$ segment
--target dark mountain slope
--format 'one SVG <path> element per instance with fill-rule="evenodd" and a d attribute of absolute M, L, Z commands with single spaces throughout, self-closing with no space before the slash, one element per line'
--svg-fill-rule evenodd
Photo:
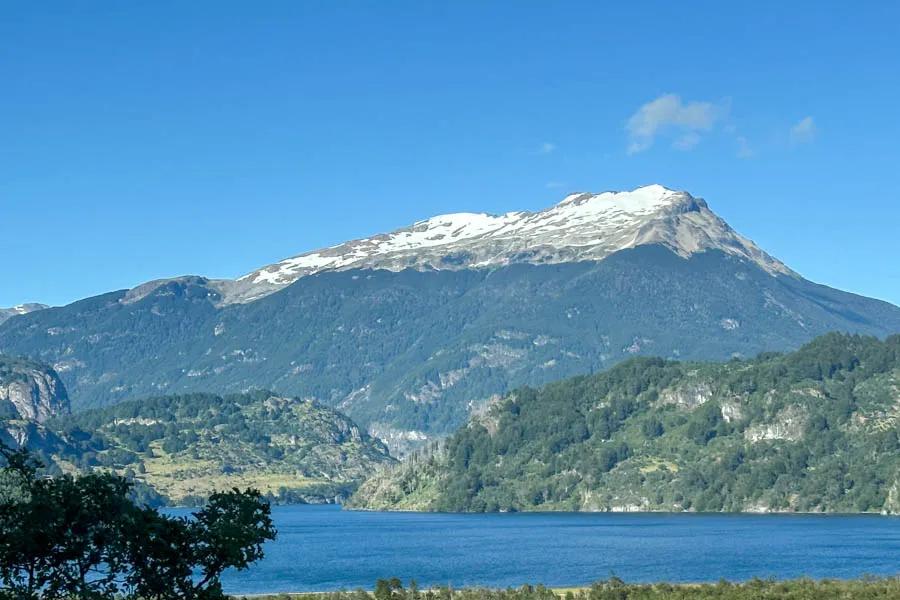
<path fill-rule="evenodd" d="M 753 262 L 715 250 L 683 258 L 660 246 L 645 246 L 615 253 L 602 261 L 545 265 L 518 264 L 492 270 L 327 272 L 303 277 L 287 288 L 250 303 L 220 307 L 215 289 L 203 278 L 174 279 L 140 295 L 118 292 L 18 317 L 0 325 L 0 350 L 39 358 L 54 365 L 69 388 L 75 408 L 105 405 L 127 399 L 162 393 L 214 390 L 233 392 L 266 387 L 283 394 L 311 397 L 343 410 L 396 444 L 424 433 L 446 432 L 463 422 L 471 408 L 520 384 L 536 385 L 575 374 L 602 370 L 634 355 L 648 354 L 693 360 L 725 359 L 735 355 L 749 356 L 765 350 L 790 350 L 825 332 L 836 330 L 883 336 L 900 330 L 900 307 L 814 284 L 790 275 L 771 275 Z"/>

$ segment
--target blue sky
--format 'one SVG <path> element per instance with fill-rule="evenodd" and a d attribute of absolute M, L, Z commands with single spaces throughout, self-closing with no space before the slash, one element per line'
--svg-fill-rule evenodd
<path fill-rule="evenodd" d="M 900 4 L 830 2 L 688 3 L 502 2 L 205 2 L 84 3 L 6 3 L 0 10 L 0 282 L 0 307 L 31 300 L 59 304 L 159 277 L 190 273 L 229 278 L 302 251 L 394 228 L 442 212 L 538 209 L 553 204 L 571 191 L 625 189 L 656 182 L 704 197 L 730 224 L 811 280 L 900 303 L 900 194 L 897 181 L 900 170 L 900 42 L 896 33 Z"/>

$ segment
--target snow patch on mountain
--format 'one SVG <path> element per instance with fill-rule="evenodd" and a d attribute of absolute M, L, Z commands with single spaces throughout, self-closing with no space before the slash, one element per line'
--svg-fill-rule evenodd
<path fill-rule="evenodd" d="M 39 310 L 49 308 L 48 305 L 36 303 L 25 303 L 9 308 L 0 308 L 0 323 L 14 316 L 26 314 Z"/>
<path fill-rule="evenodd" d="M 398 270 L 410 268 L 422 270 L 439 269 L 491 268 L 517 263 L 547 264 L 580 261 L 601 260 L 618 251 L 643 245 L 661 244 L 684 257 L 713 248 L 752 261 L 771 274 L 794 275 L 791 270 L 732 229 L 709 209 L 705 201 L 686 192 L 672 190 L 660 185 L 651 185 L 624 192 L 584 193 L 572 194 L 548 209 L 536 212 L 519 211 L 498 215 L 479 213 L 459 213 L 440 215 L 392 232 L 305 253 L 262 268 L 233 281 L 216 282 L 223 304 L 249 302 L 285 287 L 302 277 L 322 272 L 360 268 Z"/>
<path fill-rule="evenodd" d="M 481 213 L 455 213 L 436 216 L 395 231 L 308 252 L 259 269 L 234 280 L 187 276 L 148 282 L 128 291 L 119 301 L 126 304 L 140 301 L 170 283 L 202 287 L 208 300 L 218 306 L 254 301 L 286 287 L 301 278 L 323 272 L 353 269 L 418 270 L 453 270 L 495 268 L 517 263 L 546 264 L 602 260 L 616 252 L 644 245 L 663 245 L 684 258 L 709 250 L 719 250 L 753 263 L 772 275 L 797 276 L 794 272 L 734 230 L 711 210 L 703 199 L 659 185 L 649 185 L 631 191 L 571 194 L 552 207 L 538 212 L 519 211 L 496 215 Z"/>

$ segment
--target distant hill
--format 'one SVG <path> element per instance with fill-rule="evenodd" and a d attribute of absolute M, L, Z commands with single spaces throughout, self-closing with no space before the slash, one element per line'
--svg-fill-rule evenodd
<path fill-rule="evenodd" d="M 161 397 L 121 403 L 112 407 L 70 414 L 66 388 L 51 368 L 30 360 L 0 355 L 0 440 L 13 447 L 26 446 L 36 454 L 50 473 L 85 471 L 96 469 L 112 470 L 133 479 L 143 500 L 184 504 L 199 501 L 215 489 L 252 486 L 282 502 L 333 502 L 344 498 L 377 467 L 394 462 L 385 446 L 343 415 L 314 401 L 283 397 L 264 391 L 223 396 L 199 394 Z"/>
<path fill-rule="evenodd" d="M 792 353 L 718 363 L 687 363 L 637 357 L 601 374 L 564 380 L 538 389 L 520 387 L 445 441 L 366 481 L 349 503 L 359 508 L 470 511 L 533 510 L 819 511 L 834 512 L 880 511 L 900 514 L 900 335 L 886 339 L 829 334 Z"/>
<path fill-rule="evenodd" d="M 0 308 L 0 323 L 1 323 L 14 316 L 25 314 L 48 308 L 47 305 L 35 303 L 24 303 L 11 308 Z"/>
<path fill-rule="evenodd" d="M 345 497 L 376 467 L 394 462 L 383 445 L 340 413 L 311 401 L 258 392 L 223 396 L 200 394 L 161 397 L 122 403 L 109 408 L 87 411 L 47 422 L 45 427 L 57 433 L 62 442 L 45 450 L 62 470 L 110 469 L 149 486 L 173 504 L 192 504 L 217 489 L 252 486 L 282 502 L 332 502 Z"/>
<path fill-rule="evenodd" d="M 311 398 L 344 412 L 400 454 L 427 439 L 453 431 L 490 399 L 521 385 L 538 385 L 571 376 L 603 370 L 634 356 L 651 355 L 684 360 L 725 360 L 770 350 L 791 351 L 820 334 L 838 330 L 883 337 L 900 331 L 900 307 L 811 283 L 731 228 L 701 199 L 656 185 L 620 193 L 573 194 L 543 211 L 494 215 L 463 213 L 438 216 L 395 231 L 309 252 L 262 268 L 233 281 L 190 276 L 149 282 L 140 286 L 18 316 L 0 324 L 0 351 L 34 357 L 53 366 L 67 385 L 75 411 L 160 394 L 203 392 L 237 393 L 250 389 L 270 389 L 281 395 Z"/>

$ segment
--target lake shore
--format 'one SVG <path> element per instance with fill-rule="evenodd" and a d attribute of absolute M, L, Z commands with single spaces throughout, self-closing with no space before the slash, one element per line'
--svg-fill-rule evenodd
<path fill-rule="evenodd" d="M 525 585 L 517 588 L 497 589 L 486 587 L 471 587 L 458 589 L 444 588 L 420 590 L 413 587 L 405 588 L 396 581 L 380 583 L 374 592 L 367 590 L 320 592 L 303 592 L 268 594 L 243 594 L 231 598 L 251 600 L 608 600 L 678 600 L 707 599 L 730 600 L 804 599 L 813 598 L 820 600 L 866 600 L 870 598 L 900 598 L 900 576 L 885 578 L 862 578 L 850 580 L 822 579 L 764 580 L 756 579 L 744 582 L 630 584 L 614 578 L 588 586 L 552 587 Z"/>

